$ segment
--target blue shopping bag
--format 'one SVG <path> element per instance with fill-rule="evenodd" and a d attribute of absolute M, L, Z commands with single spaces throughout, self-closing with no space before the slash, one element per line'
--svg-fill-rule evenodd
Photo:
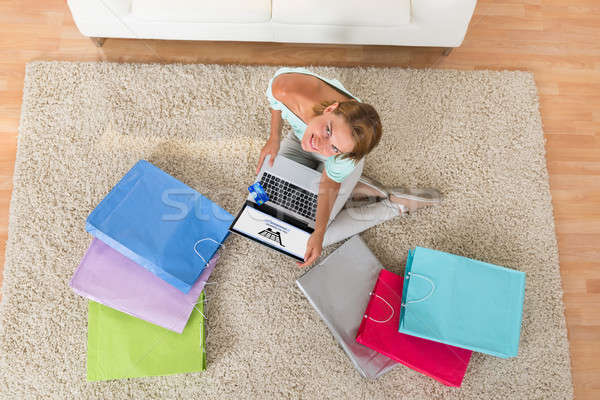
<path fill-rule="evenodd" d="M 146 161 L 142 160 L 135 164 L 92 212 L 88 217 L 86 223 L 86 230 L 139 265 L 145 268 L 183 292 L 188 293 L 192 286 L 227 236 L 233 216 L 206 197 Z"/>
<path fill-rule="evenodd" d="M 520 336 L 525 284 L 525 273 L 475 260 L 417 246 L 414 251 L 409 251 L 405 273 L 399 332 L 504 358 L 517 356 Z"/>

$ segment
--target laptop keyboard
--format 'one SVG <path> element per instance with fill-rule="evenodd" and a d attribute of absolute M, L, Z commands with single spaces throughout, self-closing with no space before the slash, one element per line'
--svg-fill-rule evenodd
<path fill-rule="evenodd" d="M 265 172 L 261 178 L 260 183 L 268 194 L 270 201 L 289 210 L 293 211 L 301 215 L 314 221 L 316 219 L 317 199 L 316 195 L 289 182 Z"/>

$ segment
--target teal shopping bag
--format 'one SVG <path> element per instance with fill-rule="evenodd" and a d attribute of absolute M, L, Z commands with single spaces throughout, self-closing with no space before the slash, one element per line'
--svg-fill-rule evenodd
<path fill-rule="evenodd" d="M 515 357 L 518 352 L 524 296 L 525 280 L 525 273 L 495 265 L 426 248 L 416 247 L 414 251 L 409 251 L 405 273 L 399 332 L 447 344 L 504 358 Z"/>

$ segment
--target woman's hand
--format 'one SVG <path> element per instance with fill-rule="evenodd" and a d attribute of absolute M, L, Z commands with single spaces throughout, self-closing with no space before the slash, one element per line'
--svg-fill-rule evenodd
<path fill-rule="evenodd" d="M 270 156 L 270 166 L 273 166 L 274 161 L 280 147 L 280 142 L 279 137 L 274 138 L 272 137 L 267 140 L 267 141 L 263 147 L 260 154 L 258 165 L 256 170 L 256 174 L 258 174 L 260 170 L 267 155 Z"/>
<path fill-rule="evenodd" d="M 299 267 L 305 267 L 310 265 L 321 255 L 322 251 L 322 246 L 324 235 L 325 234 L 315 231 L 308 239 L 306 252 L 304 258 L 304 263 L 298 262 L 297 263 Z"/>

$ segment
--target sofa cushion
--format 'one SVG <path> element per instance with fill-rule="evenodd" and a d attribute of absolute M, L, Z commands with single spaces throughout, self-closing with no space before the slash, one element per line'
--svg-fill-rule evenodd
<path fill-rule="evenodd" d="M 271 19 L 271 0 L 157 0 L 132 0 L 131 14 L 136 18 L 144 20 L 178 22 L 234 23 L 249 23 L 266 22 Z"/>
<path fill-rule="evenodd" d="M 410 23 L 411 9 L 411 0 L 379 0 L 375 1 L 355 0 L 334 1 L 312 0 L 303 0 L 299 1 L 289 0 L 272 0 L 272 21 L 276 23 L 310 25 L 372 26 L 391 27 Z"/>

